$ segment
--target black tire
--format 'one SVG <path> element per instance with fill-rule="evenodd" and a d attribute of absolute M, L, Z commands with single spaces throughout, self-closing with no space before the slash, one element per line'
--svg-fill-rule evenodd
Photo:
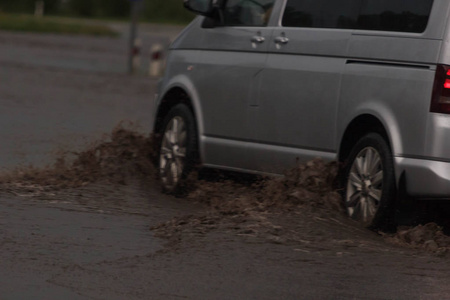
<path fill-rule="evenodd" d="M 349 216 L 359 222 L 364 226 L 376 230 L 391 230 L 394 225 L 394 205 L 396 194 L 395 172 L 394 168 L 392 152 L 386 140 L 379 133 L 369 133 L 361 138 L 353 147 L 343 169 L 341 184 L 344 202 L 346 210 Z"/>
<path fill-rule="evenodd" d="M 158 162 L 159 175 L 163 191 L 170 194 L 174 194 L 178 195 L 182 193 L 185 188 L 185 180 L 197 163 L 198 152 L 197 149 L 197 131 L 195 119 L 189 107 L 184 104 L 178 104 L 171 109 L 165 117 L 163 122 L 159 147 L 159 164 Z"/>

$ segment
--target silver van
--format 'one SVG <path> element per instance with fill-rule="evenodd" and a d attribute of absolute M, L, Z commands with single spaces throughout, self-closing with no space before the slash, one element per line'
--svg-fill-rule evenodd
<path fill-rule="evenodd" d="M 199 15 L 181 34 L 171 46 L 165 73 L 156 96 L 154 133 L 160 137 L 160 177 L 165 191 L 174 193 L 179 190 L 185 177 L 195 165 L 253 173 L 278 174 L 295 165 L 296 159 L 304 161 L 319 157 L 342 164 L 341 187 L 348 215 L 367 226 L 381 226 L 391 215 L 397 194 L 400 190 L 413 197 L 425 199 L 450 199 L 450 27 L 449 23 L 450 1 L 446 0 L 184 0 L 185 6 Z"/>

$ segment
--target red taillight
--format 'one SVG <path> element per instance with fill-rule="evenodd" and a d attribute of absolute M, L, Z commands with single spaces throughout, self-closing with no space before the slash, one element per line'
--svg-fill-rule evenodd
<path fill-rule="evenodd" d="M 430 112 L 450 114 L 450 66 L 444 65 L 438 65 L 436 71 L 431 104 Z"/>
<path fill-rule="evenodd" d="M 450 89 L 450 79 L 446 79 L 444 85 L 444 89 Z"/>

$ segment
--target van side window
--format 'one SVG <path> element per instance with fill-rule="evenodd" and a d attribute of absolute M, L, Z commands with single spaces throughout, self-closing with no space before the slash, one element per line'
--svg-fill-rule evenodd
<path fill-rule="evenodd" d="M 224 16 L 224 20 L 225 26 L 266 26 L 269 20 L 275 0 L 229 0 L 225 2 Z"/>
<path fill-rule="evenodd" d="M 358 29 L 387 31 L 410 32 L 421 33 L 426 29 L 433 2 L 433 0 L 363 0 L 360 15 L 358 19 Z"/>
<path fill-rule="evenodd" d="M 420 33 L 425 31 L 431 11 L 434 0 L 323 0 L 288 0 L 286 6 L 282 21 L 282 25 L 286 27 L 298 27 L 352 29 L 406 32 Z"/>
<path fill-rule="evenodd" d="M 282 21 L 282 25 L 286 27 L 303 27 L 326 28 L 337 28 L 350 29 L 355 28 L 358 17 L 358 14 L 361 0 L 288 0 L 286 6 Z"/>

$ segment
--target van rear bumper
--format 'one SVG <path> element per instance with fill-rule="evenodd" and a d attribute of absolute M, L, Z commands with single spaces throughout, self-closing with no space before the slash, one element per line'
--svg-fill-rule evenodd
<path fill-rule="evenodd" d="M 426 199 L 446 199 L 450 200 L 450 163 L 447 162 L 423 159 L 418 159 L 399 157 L 395 157 L 395 163 L 397 167 L 396 173 L 399 179 L 402 174 L 405 174 L 405 186 L 407 194 L 414 197 Z"/>

